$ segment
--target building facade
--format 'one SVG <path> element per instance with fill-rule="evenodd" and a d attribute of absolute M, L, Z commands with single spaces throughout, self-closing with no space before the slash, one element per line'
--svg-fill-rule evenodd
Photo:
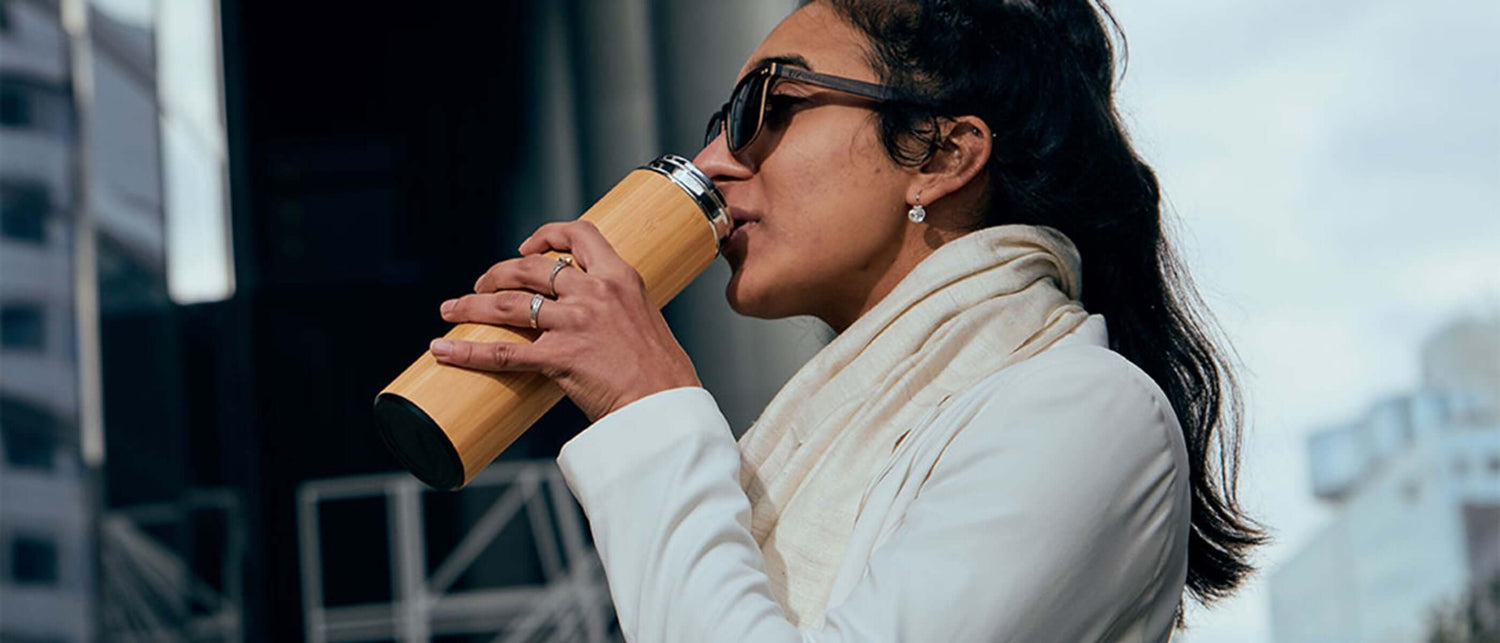
<path fill-rule="evenodd" d="M 147 1 L 7 0 L 0 2 L 0 641 L 155 640 L 167 632 L 190 639 L 238 640 L 237 573 L 232 557 L 207 555 L 223 542 L 243 537 L 238 498 L 219 490 L 198 489 L 184 472 L 194 459 L 183 456 L 183 394 L 177 383 L 175 305 L 168 290 L 168 213 L 173 208 L 223 219 L 223 130 L 217 93 L 217 56 L 183 56 L 181 42 L 194 37 L 217 44 L 216 3 L 202 0 L 160 6 Z M 236 524 L 232 538 L 209 539 L 199 536 L 201 516 Z M 206 100 L 193 93 L 191 78 L 196 67 L 213 71 Z M 188 291 L 212 294 L 226 290 L 222 284 L 189 284 Z M 218 583 L 201 582 L 205 565 Z M 163 24 L 176 36 L 161 38 Z"/>
<path fill-rule="evenodd" d="M 76 346 L 76 127 L 68 35 L 63 27 L 58 2 L 0 3 L 0 639 L 84 641 L 94 639 L 93 516 L 88 472 L 80 452 L 80 363 Z"/>
<path fill-rule="evenodd" d="M 1388 399 L 1373 406 L 1362 419 L 1315 433 L 1308 443 L 1313 494 L 1335 507 L 1334 520 L 1270 577 L 1274 639 L 1281 643 L 1390 643 L 1423 641 L 1432 610 L 1500 575 L 1500 410 L 1490 370 L 1500 361 L 1500 324 L 1494 320 L 1460 321 L 1438 334 L 1423 347 L 1424 387 L 1421 391 Z"/>

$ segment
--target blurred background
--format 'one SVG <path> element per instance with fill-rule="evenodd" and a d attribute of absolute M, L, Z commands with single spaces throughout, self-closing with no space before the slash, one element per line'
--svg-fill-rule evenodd
<path fill-rule="evenodd" d="M 620 637 L 587 530 L 551 459 L 585 418 L 565 401 L 461 493 L 430 492 L 401 470 L 373 432 L 372 397 L 446 328 L 435 310 L 545 221 L 571 219 L 632 168 L 664 152 L 696 153 L 706 115 L 723 101 L 743 60 L 794 1 L 578 0 L 541 3 L 309 3 L 290 0 L 0 0 L 0 601 L 0 641 L 606 641 Z M 1500 3 L 1483 2 L 1156 0 L 1113 4 L 1131 44 L 1120 107 L 1141 151 L 1162 176 L 1174 238 L 1241 360 L 1249 419 L 1239 496 L 1276 538 L 1258 557 L 1262 572 L 1238 595 L 1210 609 L 1190 608 L 1183 641 L 1476 641 L 1500 619 L 1500 249 Z M 772 322 L 737 318 L 722 301 L 728 266 L 720 261 L 666 308 L 667 317 L 736 431 L 747 426 L 789 375 L 831 337 L 827 327 L 807 317 Z"/>

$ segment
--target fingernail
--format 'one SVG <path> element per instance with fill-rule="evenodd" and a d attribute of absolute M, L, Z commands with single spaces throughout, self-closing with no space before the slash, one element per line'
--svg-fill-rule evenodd
<path fill-rule="evenodd" d="M 441 313 L 445 315 L 451 312 L 455 308 L 456 304 L 456 300 L 452 299 L 444 301 L 441 305 Z"/>
<path fill-rule="evenodd" d="M 445 357 L 452 353 L 453 347 L 452 343 L 446 340 L 440 339 L 435 339 L 430 344 L 430 350 L 432 354 L 438 357 Z"/>

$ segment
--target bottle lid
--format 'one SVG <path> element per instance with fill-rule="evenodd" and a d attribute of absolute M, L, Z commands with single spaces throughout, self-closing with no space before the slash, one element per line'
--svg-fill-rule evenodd
<path fill-rule="evenodd" d="M 675 154 L 664 154 L 641 168 L 664 175 L 692 197 L 706 216 L 713 231 L 715 241 L 719 242 L 728 236 L 733 227 L 726 202 L 723 195 L 706 175 L 689 160 Z"/>

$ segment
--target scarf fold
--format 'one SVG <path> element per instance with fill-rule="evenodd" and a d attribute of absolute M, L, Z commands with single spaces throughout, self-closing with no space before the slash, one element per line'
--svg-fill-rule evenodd
<path fill-rule="evenodd" d="M 944 244 L 914 267 L 886 296 L 798 370 L 741 438 L 741 483 L 751 503 L 751 531 L 760 546 L 775 597 L 798 627 L 820 624 L 861 504 L 864 491 L 912 426 L 949 395 L 963 391 L 998 370 L 1039 353 L 1080 325 L 1088 316 L 1079 303 L 1081 266 L 1077 248 L 1061 233 L 1045 226 L 1009 225 L 981 229 Z"/>

